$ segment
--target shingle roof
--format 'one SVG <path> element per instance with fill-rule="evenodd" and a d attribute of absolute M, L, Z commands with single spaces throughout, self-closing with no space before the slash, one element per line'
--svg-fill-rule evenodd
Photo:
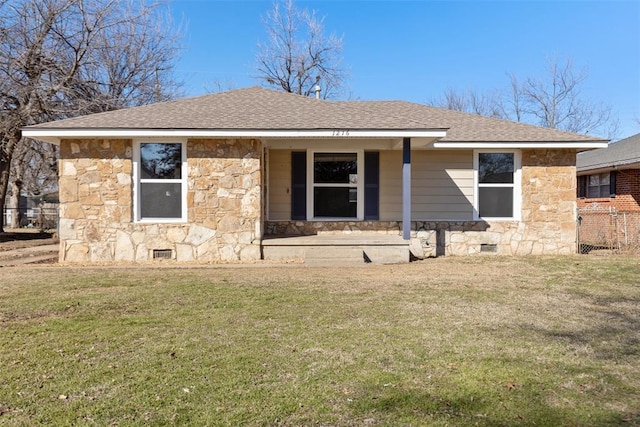
<path fill-rule="evenodd" d="M 263 130 L 285 130 L 292 129 L 305 130 L 328 129 L 385 130 L 448 129 L 444 142 L 518 142 L 522 141 L 563 142 L 582 142 L 607 141 L 603 139 L 545 128 L 401 101 L 326 101 L 258 87 L 251 87 L 231 91 L 90 115 L 31 126 L 24 129 L 50 129 L 54 130 L 73 129 L 204 129 Z"/>
<path fill-rule="evenodd" d="M 584 152 L 578 153 L 577 157 L 576 166 L 578 171 L 584 171 L 607 168 L 622 167 L 640 163 L 640 133 L 611 144 L 607 147 Z"/>

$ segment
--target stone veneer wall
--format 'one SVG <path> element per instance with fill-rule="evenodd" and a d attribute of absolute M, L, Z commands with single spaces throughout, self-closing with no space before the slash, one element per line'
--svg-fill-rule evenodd
<path fill-rule="evenodd" d="M 575 197 L 577 185 L 576 168 L 576 150 L 570 149 L 562 150 L 523 150 L 522 155 L 522 239 L 518 245 L 512 244 L 512 252 L 516 254 L 530 253 L 537 254 L 572 254 L 577 252 L 576 232 L 577 228 L 576 201 Z"/>
<path fill-rule="evenodd" d="M 468 255 L 486 252 L 508 255 L 576 254 L 576 189 L 575 150 L 522 150 L 522 190 L 521 221 L 412 221 L 412 253 L 419 258 L 443 255 Z M 402 229 L 402 221 L 270 221 L 265 224 L 265 235 L 295 235 L 371 233 L 400 234 Z"/>
<path fill-rule="evenodd" d="M 260 142 L 253 140 L 189 140 L 187 144 L 188 182 L 187 204 L 188 208 L 188 223 L 134 223 L 132 204 L 133 189 L 132 174 L 133 145 L 131 140 L 63 140 L 60 146 L 60 262 L 146 261 L 152 259 L 153 249 L 171 250 L 173 259 L 180 261 L 250 261 L 260 259 L 261 211 L 261 190 Z"/>

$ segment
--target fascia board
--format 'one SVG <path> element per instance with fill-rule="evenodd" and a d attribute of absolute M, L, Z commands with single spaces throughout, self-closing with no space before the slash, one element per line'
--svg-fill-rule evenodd
<path fill-rule="evenodd" d="M 207 130 L 185 129 L 51 129 L 25 128 L 22 132 L 22 136 L 58 144 L 61 139 L 94 138 L 144 138 L 157 137 L 161 138 L 174 137 L 223 138 L 354 138 L 441 138 L 446 137 L 446 130 L 437 129 L 375 130 L 332 129 L 302 130 L 293 129 L 289 130 Z"/>
<path fill-rule="evenodd" d="M 468 149 L 505 149 L 530 148 L 535 149 L 554 148 L 559 149 L 564 148 L 579 149 L 604 148 L 608 146 L 607 141 L 578 141 L 556 142 L 533 141 L 521 142 L 444 142 L 440 141 L 432 143 L 434 148 L 446 148 L 451 149 L 455 148 Z"/>

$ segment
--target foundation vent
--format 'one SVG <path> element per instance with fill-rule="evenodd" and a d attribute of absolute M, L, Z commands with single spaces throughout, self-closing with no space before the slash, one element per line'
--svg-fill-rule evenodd
<path fill-rule="evenodd" d="M 483 253 L 497 253 L 497 244 L 481 244 L 480 248 L 480 252 Z"/>
<path fill-rule="evenodd" d="M 161 259 L 159 260 L 168 259 L 172 259 L 172 250 L 170 249 L 154 249 L 153 252 L 153 259 Z"/>

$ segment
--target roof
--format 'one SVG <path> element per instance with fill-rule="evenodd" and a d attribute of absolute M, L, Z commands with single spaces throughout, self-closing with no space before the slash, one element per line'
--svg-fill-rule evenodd
<path fill-rule="evenodd" d="M 423 131 L 426 135 L 439 137 L 440 143 L 483 142 L 501 143 L 526 142 L 562 143 L 584 147 L 600 147 L 608 140 L 551 129 L 402 101 L 331 101 L 312 98 L 259 87 L 241 89 L 85 116 L 30 126 L 23 128 L 23 135 L 38 139 L 48 136 L 65 137 L 88 134 L 95 135 L 118 131 L 124 134 L 128 131 L 202 131 L 198 135 L 216 131 L 220 133 L 233 131 L 235 135 L 272 135 L 277 131 L 285 132 L 292 131 L 302 132 L 307 136 L 340 136 L 340 133 L 328 134 L 320 131 L 349 130 L 353 136 L 420 136 Z"/>
<path fill-rule="evenodd" d="M 633 166 L 640 167 L 640 133 L 610 144 L 604 148 L 578 153 L 577 157 L 576 166 L 578 171 L 587 171 L 601 169 L 628 168 Z"/>

